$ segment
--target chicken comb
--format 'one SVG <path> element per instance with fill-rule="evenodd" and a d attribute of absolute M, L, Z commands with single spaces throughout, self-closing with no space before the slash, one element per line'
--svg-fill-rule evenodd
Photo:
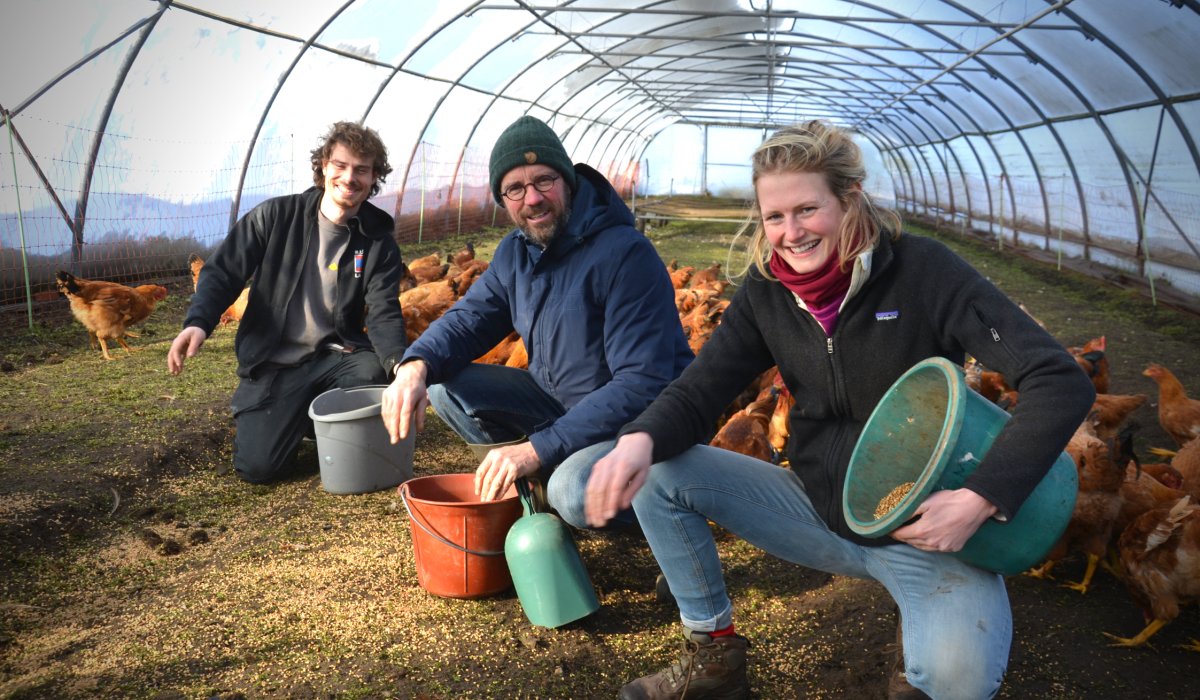
<path fill-rule="evenodd" d="M 781 375 L 777 374 L 772 383 L 773 387 L 778 390 L 778 393 L 784 396 L 790 396 L 790 391 L 783 380 Z"/>

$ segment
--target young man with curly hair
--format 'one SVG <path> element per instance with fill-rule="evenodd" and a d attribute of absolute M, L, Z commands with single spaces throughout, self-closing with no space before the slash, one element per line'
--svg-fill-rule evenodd
<path fill-rule="evenodd" d="M 328 389 L 386 383 L 406 349 L 406 336 L 398 298 L 402 256 L 393 237 L 393 218 L 366 200 L 377 193 L 391 169 L 386 148 L 376 131 L 351 122 L 337 122 L 311 153 L 314 186 L 300 194 L 268 199 L 243 216 L 201 269 L 192 305 L 168 355 L 168 370 L 180 374 L 185 358 L 195 356 L 226 308 L 237 298 L 253 275 L 247 306 L 235 337 L 240 383 L 230 404 L 237 426 L 232 463 L 239 477 L 255 484 L 286 477 L 293 468 L 298 444 L 313 428 L 307 412 L 312 399 Z"/>

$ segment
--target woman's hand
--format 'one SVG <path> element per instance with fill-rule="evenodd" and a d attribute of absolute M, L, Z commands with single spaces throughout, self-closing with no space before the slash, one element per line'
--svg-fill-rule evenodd
<path fill-rule="evenodd" d="M 960 550 L 981 525 L 998 510 L 996 506 L 979 494 L 966 488 L 954 490 L 944 490 L 931 493 L 918 507 L 914 515 L 922 516 L 917 521 L 899 528 L 890 534 L 893 538 L 925 551 L 955 552 Z"/>
<path fill-rule="evenodd" d="M 587 485 L 585 501 L 585 516 L 592 527 L 602 527 L 620 511 L 630 507 L 634 497 L 645 481 L 652 462 L 653 446 L 652 438 L 646 433 L 630 433 L 620 438 L 613 450 L 593 466 L 592 473 Z"/>

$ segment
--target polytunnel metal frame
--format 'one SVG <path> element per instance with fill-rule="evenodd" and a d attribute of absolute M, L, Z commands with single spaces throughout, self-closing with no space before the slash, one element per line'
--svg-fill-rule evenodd
<path fill-rule="evenodd" d="M 1053 217 L 1041 166 L 1023 131 L 1045 126 L 1074 181 L 1085 253 L 1094 244 L 1087 200 L 1075 158 L 1056 125 L 1087 120 L 1097 126 L 1121 171 L 1138 225 L 1135 256 L 1143 266 L 1148 256 L 1144 214 L 1152 199 L 1199 260 L 1200 253 L 1151 186 L 1166 116 L 1181 136 L 1200 180 L 1200 151 L 1176 104 L 1200 100 L 1200 93 L 1172 96 L 1115 40 L 1070 7 L 1073 0 L 1043 0 L 1043 7 L 1021 22 L 994 22 L 957 0 L 937 0 L 961 19 L 915 19 L 867 0 L 840 0 L 840 4 L 867 11 L 869 16 L 846 16 L 777 9 L 771 0 L 750 1 L 750 9 L 695 8 L 677 0 L 654 0 L 635 7 L 604 7 L 601 0 L 568 0 L 556 6 L 523 1 L 475 0 L 441 22 L 393 62 L 384 62 L 319 43 L 321 37 L 356 0 L 345 0 L 305 39 L 172 0 L 157 0 L 156 10 L 61 72 L 5 115 L 14 118 L 68 75 L 133 35 L 96 126 L 72 218 L 14 126 L 10 128 L 73 235 L 73 260 L 78 263 L 84 237 L 91 178 L 111 110 L 140 51 L 167 10 L 180 10 L 247 30 L 302 44 L 287 69 L 280 74 L 250 137 L 231 204 L 229 226 L 236 222 L 254 148 L 279 94 L 310 47 L 388 70 L 358 121 L 365 123 L 396 76 L 404 74 L 446 85 L 432 103 L 406 165 L 400 192 L 404 192 L 417 150 L 447 99 L 460 88 L 490 97 L 466 133 L 451 185 L 458 177 L 465 153 L 493 108 L 503 100 L 524 105 L 524 114 L 543 109 L 566 145 L 587 148 L 574 156 L 583 161 L 640 162 L 657 133 L 676 123 L 704 128 L 706 149 L 708 126 L 776 129 L 796 118 L 824 117 L 855 130 L 890 162 L 897 201 L 903 191 L 940 211 L 957 211 L 953 168 L 957 168 L 968 217 L 983 209 L 972 198 L 967 171 L 981 173 L 989 225 L 999 217 L 1002 242 L 1005 201 L 1011 204 L 1016 239 L 1017 196 L 1006 159 L 993 137 L 1013 134 L 1038 183 L 1047 240 Z M 1136 74 L 1155 99 L 1100 109 L 1066 73 L 1020 38 L 1021 31 L 1072 31 L 1107 48 Z M 480 12 L 525 12 L 530 20 L 481 53 L 453 79 L 405 67 L 423 48 L 458 21 Z M 563 39 L 489 90 L 467 84 L 467 77 L 509 42 L 526 35 L 558 36 Z M 1021 57 L 1042 68 L 1084 108 L 1080 113 L 1049 115 L 1037 99 L 993 62 L 999 57 Z M 1129 158 L 1103 116 L 1161 106 L 1153 154 L 1146 174 Z M 577 58 L 531 99 L 508 92 L 533 69 L 557 57 Z M 980 73 L 1003 84 L 1038 120 L 1016 123 L 999 101 L 969 78 Z M 858 33 L 858 42 L 798 29 L 799 24 L 836 27 Z M 970 28 L 995 34 L 973 49 L 949 33 Z M 556 20 L 562 15 L 597 18 L 585 31 L 574 31 Z M 965 90 L 983 103 L 973 112 L 946 92 L 951 87 Z M 629 33 L 621 24 L 632 16 L 664 21 Z M 1175 8 L 1200 15 L 1200 0 L 1163 0 Z M 991 169 L 999 170 L 1001 212 L 996 217 Z M 915 42 L 896 38 L 904 27 L 916 28 Z M 983 118 L 999 119 L 1005 128 L 985 129 Z M 944 203 L 937 184 L 944 180 L 949 201 Z M 896 35 L 888 35 L 881 26 L 899 26 Z M 972 137 L 983 137 L 987 158 Z M 918 60 L 892 60 L 897 52 Z M 969 152 L 975 167 L 961 159 Z M 919 73 L 938 71 L 931 79 Z"/>

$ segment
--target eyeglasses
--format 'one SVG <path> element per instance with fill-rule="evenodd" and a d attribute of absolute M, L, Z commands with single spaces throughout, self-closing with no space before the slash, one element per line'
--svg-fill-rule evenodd
<path fill-rule="evenodd" d="M 561 177 L 557 175 L 543 175 L 534 179 L 531 185 L 539 192 L 544 193 L 550 191 Z M 504 189 L 502 193 L 506 198 L 515 202 L 521 201 L 526 195 L 528 185 L 521 183 L 515 183 Z"/>

